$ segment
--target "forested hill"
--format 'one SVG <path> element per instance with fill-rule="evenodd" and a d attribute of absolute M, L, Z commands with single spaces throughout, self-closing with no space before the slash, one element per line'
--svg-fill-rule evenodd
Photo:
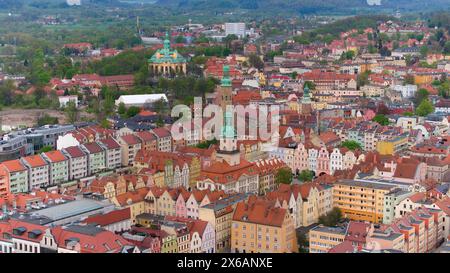
<path fill-rule="evenodd" d="M 157 0 L 157 5 L 162 5 L 190 10 L 196 9 L 197 10 L 207 9 L 217 11 L 225 10 L 242 9 L 264 11 L 281 11 L 307 13 L 334 12 L 340 12 L 348 10 L 363 9 L 399 9 L 405 11 L 443 10 L 450 10 L 449 0 L 386 0 L 368 1 L 371 2 L 380 2 L 380 6 L 370 6 L 367 0 Z"/>

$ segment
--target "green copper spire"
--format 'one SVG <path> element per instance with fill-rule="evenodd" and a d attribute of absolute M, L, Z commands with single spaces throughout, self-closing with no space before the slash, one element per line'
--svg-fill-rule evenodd
<path fill-rule="evenodd" d="M 223 76 L 221 80 L 221 86 L 224 87 L 231 87 L 232 85 L 229 73 L 230 69 L 228 65 L 224 65 L 223 68 Z"/>
<path fill-rule="evenodd" d="M 310 93 L 309 89 L 307 85 L 304 85 L 303 94 L 302 103 L 311 103 Z"/>
<path fill-rule="evenodd" d="M 232 124 L 232 120 L 233 116 L 231 112 L 225 112 L 225 123 L 222 129 L 222 137 L 225 138 L 235 138 L 236 134 L 234 127 Z"/>
<path fill-rule="evenodd" d="M 164 42 L 164 49 L 169 50 L 170 50 L 170 41 L 169 34 L 167 31 L 166 34 Z"/>

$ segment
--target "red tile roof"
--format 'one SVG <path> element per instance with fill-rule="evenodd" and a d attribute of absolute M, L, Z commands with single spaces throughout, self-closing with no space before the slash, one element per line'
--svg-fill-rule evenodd
<path fill-rule="evenodd" d="M 20 160 L 16 159 L 18 160 L 14 160 L 6 161 L 0 164 L 0 166 L 4 166 L 9 172 L 16 172 L 25 171 L 26 169 L 26 167 L 22 164 Z"/>
<path fill-rule="evenodd" d="M 103 227 L 130 219 L 130 208 L 124 208 L 126 209 L 117 210 L 104 214 L 91 216 L 84 220 L 85 223 L 91 224 L 95 224 L 99 225 Z"/>
<path fill-rule="evenodd" d="M 87 144 L 83 144 L 83 145 L 91 154 L 98 153 L 102 152 L 104 150 L 96 143 L 85 143 Z"/>
<path fill-rule="evenodd" d="M 67 160 L 66 156 L 60 151 L 58 150 L 54 151 L 52 151 L 44 153 L 45 156 L 53 163 L 61 162 Z"/>
<path fill-rule="evenodd" d="M 233 215 L 233 221 L 245 222 L 254 223 L 262 225 L 274 226 L 278 227 L 282 227 L 285 217 L 287 210 L 283 208 L 278 208 L 274 207 L 274 203 L 266 200 L 249 198 L 248 202 L 241 202 L 237 204 L 235 211 Z"/>
<path fill-rule="evenodd" d="M 29 164 L 32 168 L 41 167 L 47 165 L 47 164 L 44 160 L 40 155 L 35 155 L 31 156 L 25 157 L 22 159 Z"/>
<path fill-rule="evenodd" d="M 64 151 L 68 153 L 72 158 L 77 158 L 85 156 L 85 154 L 79 146 L 72 146 L 74 147 L 69 147 L 64 149 Z"/>
<path fill-rule="evenodd" d="M 120 145 L 112 138 L 105 138 L 107 139 L 103 139 L 99 141 L 104 144 L 107 148 L 108 149 L 110 150 L 115 149 L 120 149 Z"/>
<path fill-rule="evenodd" d="M 60 226 L 51 229 L 51 233 L 52 233 L 58 245 L 59 246 L 64 248 L 68 241 L 76 240 L 79 241 L 81 253 L 98 253 L 115 252 L 121 249 L 126 245 L 131 245 L 129 242 L 120 236 L 113 233 L 105 230 L 94 234 L 86 234 L 72 231 L 67 229 L 64 229 Z"/>

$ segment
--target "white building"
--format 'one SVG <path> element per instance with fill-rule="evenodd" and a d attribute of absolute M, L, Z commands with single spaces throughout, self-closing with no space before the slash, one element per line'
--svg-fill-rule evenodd
<path fill-rule="evenodd" d="M 58 97 L 60 105 L 61 108 L 66 107 L 69 102 L 74 102 L 76 107 L 80 106 L 79 105 L 78 98 L 78 96 L 74 95 L 72 96 L 64 96 Z"/>
<path fill-rule="evenodd" d="M 56 142 L 57 145 L 56 146 L 58 150 L 61 150 L 69 147 L 78 146 L 82 144 L 74 137 L 72 133 L 68 133 L 66 134 L 58 137 L 58 138 Z"/>
<path fill-rule="evenodd" d="M 80 6 L 81 4 L 81 0 L 66 0 L 67 5 L 72 6 Z"/>
<path fill-rule="evenodd" d="M 225 23 L 225 34 L 226 36 L 231 35 L 235 35 L 241 38 L 245 37 L 246 33 L 246 28 L 245 23 Z"/>

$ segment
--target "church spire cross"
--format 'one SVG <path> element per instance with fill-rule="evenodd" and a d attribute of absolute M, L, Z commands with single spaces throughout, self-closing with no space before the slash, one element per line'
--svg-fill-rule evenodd
<path fill-rule="evenodd" d="M 228 65 L 224 65 L 223 68 L 223 75 L 221 81 L 221 86 L 227 87 L 231 86 L 230 71 L 230 67 Z"/>

